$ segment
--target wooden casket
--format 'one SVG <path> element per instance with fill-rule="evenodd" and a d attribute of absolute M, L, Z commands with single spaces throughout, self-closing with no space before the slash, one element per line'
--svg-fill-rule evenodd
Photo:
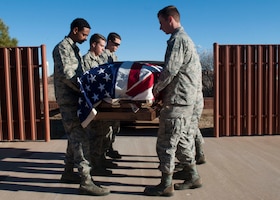
<path fill-rule="evenodd" d="M 123 100 L 116 104 L 111 104 L 104 101 L 96 108 L 97 112 L 97 114 L 95 118 L 97 120 L 111 120 L 130 121 L 152 121 L 158 117 L 159 115 L 160 108 L 159 104 L 154 104 L 150 105 L 149 103 L 143 102 L 127 101 Z"/>

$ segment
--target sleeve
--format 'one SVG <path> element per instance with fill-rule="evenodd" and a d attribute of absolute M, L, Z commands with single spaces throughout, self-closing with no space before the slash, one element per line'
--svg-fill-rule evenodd
<path fill-rule="evenodd" d="M 90 63 L 86 57 L 87 56 L 83 56 L 84 66 L 84 70 L 87 71 L 90 69 Z"/>
<path fill-rule="evenodd" d="M 180 69 L 183 63 L 184 54 L 183 45 L 177 40 L 175 40 L 173 44 L 169 44 L 167 50 L 165 58 L 165 65 L 163 70 L 161 73 L 158 81 L 155 85 L 153 89 L 153 93 L 157 96 L 161 90 L 162 91 L 167 85 L 169 85 L 175 76 L 176 76 Z"/>
<path fill-rule="evenodd" d="M 64 47 L 59 47 L 59 56 L 60 54 L 61 65 L 63 69 L 63 73 L 64 79 L 63 77 L 62 82 L 72 89 L 77 92 L 80 92 L 77 82 L 77 76 L 82 75 L 83 72 L 81 64 L 81 59 L 73 59 L 71 55 L 68 50 Z"/>

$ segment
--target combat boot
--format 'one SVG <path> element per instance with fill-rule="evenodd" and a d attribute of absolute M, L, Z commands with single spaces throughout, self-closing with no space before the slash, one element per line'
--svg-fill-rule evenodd
<path fill-rule="evenodd" d="M 197 170 L 196 165 L 192 164 L 185 166 L 184 170 L 185 175 L 181 175 L 185 177 L 185 179 L 183 183 L 178 183 L 174 184 L 174 189 L 177 190 L 193 189 L 198 188 L 202 186 L 202 182 Z"/>
<path fill-rule="evenodd" d="M 197 165 L 198 163 L 198 165 L 206 163 L 206 159 L 204 153 L 202 144 L 200 140 L 196 139 L 195 140 L 195 144 L 196 154 L 195 158 L 196 162 Z"/>
<path fill-rule="evenodd" d="M 112 168 L 113 169 L 118 167 L 118 164 L 113 162 L 111 159 L 107 159 L 105 155 L 105 153 L 102 157 L 101 155 L 100 162 L 100 163 L 103 167 L 108 168 Z"/>
<path fill-rule="evenodd" d="M 113 159 L 121 159 L 122 157 L 119 153 L 118 151 L 113 149 L 112 144 L 108 150 L 107 149 L 106 156 L 107 156 Z"/>
<path fill-rule="evenodd" d="M 106 188 L 104 188 L 95 184 L 94 183 L 91 177 L 92 176 L 85 176 L 87 177 L 82 177 L 82 178 L 79 189 L 79 193 L 81 194 L 97 196 L 104 196 L 109 194 L 110 192 L 110 190 Z"/>
<path fill-rule="evenodd" d="M 81 181 L 81 179 L 78 173 L 74 173 L 73 165 L 65 165 L 64 172 L 63 172 L 61 177 L 60 180 L 63 183 L 70 183 L 79 184 Z"/>
<path fill-rule="evenodd" d="M 96 166 L 92 167 L 90 174 L 93 176 L 109 176 L 113 174 L 112 171 L 113 170 L 109 170 L 101 166 Z"/>
<path fill-rule="evenodd" d="M 173 179 L 176 180 L 183 180 L 190 179 L 189 175 L 190 174 L 186 173 L 185 168 L 187 166 L 182 164 L 182 169 L 173 173 Z"/>
<path fill-rule="evenodd" d="M 112 175 L 112 170 L 105 169 L 108 167 L 104 166 L 104 164 L 103 159 L 99 157 L 100 158 L 94 157 L 95 158 L 91 159 L 91 163 L 92 167 L 91 172 L 90 174 L 94 176 L 96 175 L 105 176 Z"/>
<path fill-rule="evenodd" d="M 162 176 L 160 184 L 155 186 L 147 186 L 144 191 L 144 194 L 148 196 L 172 196 L 174 192 L 174 189 L 172 183 L 172 174 L 170 174 L 162 173 Z"/>

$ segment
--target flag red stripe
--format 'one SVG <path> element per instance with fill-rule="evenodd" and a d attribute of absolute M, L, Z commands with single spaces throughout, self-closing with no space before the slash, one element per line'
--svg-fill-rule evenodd
<path fill-rule="evenodd" d="M 154 82 L 154 75 L 152 72 L 151 75 L 150 75 L 143 80 L 139 83 L 132 89 L 125 93 L 128 95 L 133 97 L 143 92 L 153 86 Z"/>
<path fill-rule="evenodd" d="M 143 65 L 137 62 L 134 62 L 131 67 L 128 78 L 127 89 L 128 90 L 136 83 L 139 81 L 139 77 L 142 66 Z"/>

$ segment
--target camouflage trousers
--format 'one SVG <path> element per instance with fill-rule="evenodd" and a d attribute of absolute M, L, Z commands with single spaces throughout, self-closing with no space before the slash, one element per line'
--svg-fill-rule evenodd
<path fill-rule="evenodd" d="M 112 132 L 108 133 L 110 134 L 105 134 L 104 143 L 105 152 L 106 151 L 110 148 L 115 141 L 116 134 L 117 135 L 120 131 L 120 121 L 108 121 L 108 122 L 110 125 L 112 129 Z"/>
<path fill-rule="evenodd" d="M 60 106 L 60 111 L 62 116 L 62 120 L 67 136 L 68 141 L 67 146 L 65 157 L 65 167 L 72 167 L 76 166 L 77 167 L 80 174 L 82 176 L 86 177 L 90 175 L 90 171 L 91 169 L 89 161 L 89 136 L 85 129 L 80 125 L 80 122 L 77 116 L 77 113 L 75 107 L 67 106 Z"/>
<path fill-rule="evenodd" d="M 93 161 L 95 158 L 99 158 L 105 154 L 105 153 L 110 147 L 115 140 L 115 137 L 118 132 L 119 134 L 120 126 L 120 122 L 118 121 L 112 121 L 98 120 L 94 120 L 88 125 L 87 129 L 90 139 L 90 156 Z"/>
<path fill-rule="evenodd" d="M 93 165 L 95 164 L 93 163 L 103 157 L 107 148 L 109 148 L 107 143 L 105 142 L 108 140 L 112 141 L 113 130 L 110 122 L 109 121 L 99 120 L 93 120 L 88 126 L 87 128 L 86 128 L 89 135 L 90 149 L 89 151 L 90 155 L 90 160 Z"/>
<path fill-rule="evenodd" d="M 195 164 L 195 151 L 194 132 L 190 131 L 190 127 L 193 114 L 194 105 L 187 106 L 183 106 L 165 105 L 160 112 L 159 127 L 156 148 L 157 154 L 159 158 L 160 162 L 159 168 L 161 172 L 170 174 L 174 171 L 175 165 L 175 154 L 179 162 L 183 164 Z"/>
<path fill-rule="evenodd" d="M 194 109 L 191 122 L 191 129 L 194 133 L 195 141 L 201 144 L 204 143 L 204 140 L 200 130 L 198 126 L 199 126 L 199 122 L 203 111 L 204 105 L 204 100 L 202 91 L 200 91 L 199 93 L 198 91 L 196 102 L 194 106 Z"/>
<path fill-rule="evenodd" d="M 90 168 L 89 157 L 89 138 L 87 133 L 81 126 L 73 129 L 71 133 L 67 135 L 68 137 L 68 144 L 66 152 L 65 161 L 66 165 L 69 164 L 73 163 L 76 165 L 81 176 L 87 177 L 90 173 L 91 167 Z"/>

